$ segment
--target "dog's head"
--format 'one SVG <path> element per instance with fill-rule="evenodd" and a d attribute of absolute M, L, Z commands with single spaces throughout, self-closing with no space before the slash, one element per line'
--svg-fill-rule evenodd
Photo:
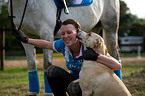
<path fill-rule="evenodd" d="M 97 34 L 92 32 L 88 33 L 87 33 L 83 31 L 82 31 L 78 33 L 78 37 L 80 41 L 81 42 L 82 42 L 85 47 L 89 48 L 93 48 L 95 52 L 105 55 L 107 54 L 107 50 L 106 46 L 102 37 Z"/>

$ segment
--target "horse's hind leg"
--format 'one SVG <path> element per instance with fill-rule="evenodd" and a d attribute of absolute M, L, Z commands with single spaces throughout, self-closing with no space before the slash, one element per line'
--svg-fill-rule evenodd
<path fill-rule="evenodd" d="M 117 42 L 118 38 L 117 30 L 115 30 L 115 28 L 112 30 L 113 27 L 110 27 L 103 32 L 103 36 L 105 41 L 105 43 L 107 47 L 109 54 L 118 60 L 120 60 L 120 57 L 118 49 L 118 40 Z"/>
<path fill-rule="evenodd" d="M 117 30 L 118 30 L 116 25 L 116 28 L 115 28 L 111 26 L 109 28 L 108 26 L 106 30 L 105 28 L 105 33 L 104 31 L 103 36 L 105 40 L 106 45 L 110 55 L 112 56 L 118 60 L 119 60 L 120 64 L 121 63 L 120 60 L 120 55 L 118 49 L 119 48 L 118 45 L 118 36 L 117 32 L 118 34 Z M 122 70 L 114 70 L 114 71 L 118 77 L 122 80 L 121 71 Z"/>
<path fill-rule="evenodd" d="M 104 30 L 104 32 L 103 36 L 107 47 L 110 54 L 115 58 L 119 60 L 120 60 L 120 56 L 118 50 L 118 35 L 119 19 L 119 8 L 120 10 L 119 0 L 110 1 L 112 0 L 107 0 L 106 3 L 104 11 L 102 15 L 101 22 L 102 26 Z"/>
<path fill-rule="evenodd" d="M 101 21 L 104 31 L 103 35 L 105 42 L 106 45 L 108 50 L 109 54 L 115 58 L 120 61 L 120 57 L 118 49 L 119 49 L 118 44 L 118 35 L 119 19 L 119 2 L 120 1 L 116 0 L 116 2 L 109 3 L 109 0 L 106 1 L 108 1 L 107 5 L 108 3 L 108 6 L 103 14 Z M 120 76 L 120 78 L 122 81 L 121 70 L 115 70 L 114 72 L 116 73 L 119 78 Z M 112 4 L 114 3 L 114 5 L 110 5 Z M 115 8 L 114 6 L 115 4 Z"/>
<path fill-rule="evenodd" d="M 29 44 L 24 44 L 23 42 L 23 45 L 25 49 L 27 59 L 28 67 L 28 73 L 29 85 L 29 89 L 30 95 L 34 95 L 39 93 L 40 90 L 39 81 L 37 70 L 36 66 L 35 55 L 35 50 L 34 46 Z"/>

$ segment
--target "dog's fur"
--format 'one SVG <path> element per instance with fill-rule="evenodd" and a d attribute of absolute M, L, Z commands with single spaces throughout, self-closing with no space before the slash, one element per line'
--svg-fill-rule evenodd
<path fill-rule="evenodd" d="M 124 84 L 119 78 L 113 71 L 113 70 L 106 66 L 96 61 L 90 61 L 84 60 L 81 72 L 80 73 L 80 86 L 82 90 L 82 96 L 131 96 L 130 92 L 128 90 Z M 106 55 L 108 53 L 103 38 L 97 34 L 92 32 L 91 33 L 79 32 L 79 34 L 78 35 L 81 40 L 80 40 L 83 44 L 86 47 L 93 48 L 95 52 L 96 52 L 100 54 Z"/>

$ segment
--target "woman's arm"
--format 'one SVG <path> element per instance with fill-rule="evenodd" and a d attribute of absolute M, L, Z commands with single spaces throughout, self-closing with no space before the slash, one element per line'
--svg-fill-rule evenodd
<path fill-rule="evenodd" d="M 120 63 L 114 58 L 110 56 L 109 57 L 104 55 L 100 54 L 97 59 L 97 61 L 105 65 L 114 70 L 120 70 L 122 67 Z"/>
<path fill-rule="evenodd" d="M 47 49 L 53 50 L 53 42 L 45 41 L 47 40 L 36 39 L 32 39 L 28 38 L 28 42 L 26 43 L 31 44 L 37 47 Z"/>
<path fill-rule="evenodd" d="M 118 70 L 122 68 L 121 64 L 119 64 L 119 62 L 114 58 L 110 56 L 109 57 L 101 54 L 96 53 L 93 49 L 89 49 L 85 51 L 83 55 L 83 58 L 86 60 L 91 60 L 99 62 L 105 65 L 114 70 Z"/>
<path fill-rule="evenodd" d="M 21 42 L 31 44 L 37 47 L 47 49 L 53 50 L 53 42 L 45 41 L 47 40 L 35 39 L 31 39 L 27 37 L 23 36 L 22 32 L 20 30 L 14 29 L 16 30 L 13 30 L 12 34 Z"/>

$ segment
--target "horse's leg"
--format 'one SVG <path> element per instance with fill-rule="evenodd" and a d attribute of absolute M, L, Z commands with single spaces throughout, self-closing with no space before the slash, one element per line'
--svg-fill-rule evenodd
<path fill-rule="evenodd" d="M 120 10 L 119 6 L 120 8 L 119 4 L 119 0 L 113 0 L 115 1 L 110 0 L 107 0 L 105 5 L 104 6 L 104 10 L 102 14 L 101 21 L 102 26 L 104 30 L 104 34 L 103 35 L 105 36 L 103 36 L 109 52 L 113 57 L 119 60 L 120 60 L 120 56 L 118 50 L 118 35 L 119 19 L 119 8 Z"/>
<path fill-rule="evenodd" d="M 109 54 L 118 60 L 119 60 L 120 65 L 121 64 L 120 55 L 118 49 L 118 31 L 117 33 L 118 28 L 116 27 L 117 28 L 113 28 L 113 26 L 111 26 L 106 29 L 105 30 L 103 33 L 103 38 L 104 36 L 105 41 Z M 121 71 L 122 70 L 114 70 L 114 71 L 118 77 L 122 80 Z"/>
<path fill-rule="evenodd" d="M 107 1 L 106 5 L 107 4 L 105 9 L 106 9 L 104 13 L 103 11 L 103 17 L 102 15 L 101 21 L 104 31 L 103 36 L 108 50 L 109 54 L 118 60 L 119 60 L 119 61 L 121 64 L 120 59 L 120 55 L 118 49 L 119 48 L 118 45 L 118 35 L 119 19 L 119 8 L 120 10 L 119 6 L 120 8 L 119 4 L 119 0 L 113 1 L 111 2 L 113 3 L 109 3 L 112 1 L 107 0 L 106 3 Z M 114 72 L 116 73 L 119 78 L 120 76 L 120 78 L 122 81 L 121 70 L 115 70 Z"/>
<path fill-rule="evenodd" d="M 35 55 L 35 51 L 34 46 L 29 44 L 24 44 L 23 42 L 23 45 L 25 49 L 27 59 L 28 67 L 28 71 L 29 85 L 29 89 L 30 95 L 33 95 L 38 94 L 40 90 L 39 81 L 37 70 L 36 66 Z"/>
<path fill-rule="evenodd" d="M 108 50 L 109 54 L 118 60 L 120 60 L 120 57 L 118 49 L 118 43 L 117 39 L 118 41 L 118 36 L 116 31 L 114 30 L 115 31 L 110 30 L 109 32 L 109 28 L 108 30 L 103 30 L 103 35 L 105 42 L 106 45 Z M 111 27 L 110 28 L 111 30 Z M 112 32 L 111 33 L 111 31 L 112 31 Z"/>
<path fill-rule="evenodd" d="M 43 62 L 44 66 L 44 77 L 45 91 L 45 96 L 53 96 L 53 94 L 48 83 L 46 75 L 46 71 L 49 66 L 52 65 L 52 57 L 53 51 L 51 50 L 43 49 L 44 63 Z"/>
<path fill-rule="evenodd" d="M 52 65 L 52 59 L 53 51 L 52 50 L 44 49 L 43 50 L 43 55 L 44 59 L 43 63 L 44 69 L 44 76 L 45 90 L 45 95 L 48 96 L 53 96 L 53 94 L 49 86 L 46 76 L 46 71 L 48 67 Z M 54 41 L 54 37 L 53 33 L 51 34 L 50 32 L 49 34 L 48 29 L 51 33 L 52 32 L 54 31 L 52 30 L 50 31 L 50 30 L 51 29 L 53 28 L 48 28 L 50 27 L 47 25 L 48 26 L 46 29 L 41 29 L 40 32 L 41 34 L 41 32 L 45 33 L 40 36 L 40 37 L 45 40 L 50 41 L 54 42 L 52 41 Z M 45 25 L 43 25 L 43 26 L 47 26 Z M 46 30 L 47 30 L 47 32 L 45 31 Z M 45 27 L 41 27 L 43 28 Z M 46 32 L 47 34 L 45 34 Z"/>

